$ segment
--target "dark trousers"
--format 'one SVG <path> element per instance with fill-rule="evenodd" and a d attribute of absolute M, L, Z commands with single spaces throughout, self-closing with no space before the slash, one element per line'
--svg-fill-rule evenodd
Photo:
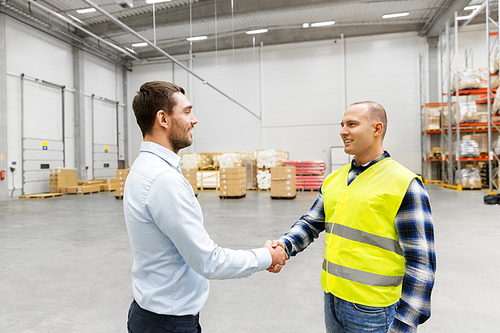
<path fill-rule="evenodd" d="M 199 314 L 195 315 L 175 316 L 158 314 L 142 309 L 134 299 L 130 307 L 128 315 L 128 322 L 127 324 L 129 333 L 201 333 L 202 331 L 199 322 Z"/>

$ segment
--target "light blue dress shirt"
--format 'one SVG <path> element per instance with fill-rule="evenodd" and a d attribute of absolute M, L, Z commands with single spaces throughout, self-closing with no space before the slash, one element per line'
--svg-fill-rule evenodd
<path fill-rule="evenodd" d="M 180 167 L 180 157 L 168 149 L 152 142 L 142 142 L 140 153 L 127 176 L 124 193 L 124 213 L 134 257 L 132 272 L 133 293 L 136 301 L 142 308 L 158 314 L 177 315 L 194 315 L 199 312 L 207 300 L 209 289 L 208 279 L 225 279 L 251 276 L 254 272 L 267 269 L 271 264 L 271 253 L 265 248 L 250 250 L 232 250 L 219 247 L 213 242 L 203 226 L 203 217 L 201 208 L 188 181 L 183 176 Z"/>

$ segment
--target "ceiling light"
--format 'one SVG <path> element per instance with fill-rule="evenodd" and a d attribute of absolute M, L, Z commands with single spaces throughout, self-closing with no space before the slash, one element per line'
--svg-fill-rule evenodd
<path fill-rule="evenodd" d="M 152 4 L 166 2 L 173 1 L 171 0 L 146 0 L 145 2 L 148 4 Z"/>
<path fill-rule="evenodd" d="M 311 27 L 318 27 L 327 26 L 335 24 L 335 21 L 324 21 L 326 22 L 321 22 L 313 23 L 312 22 Z"/>
<path fill-rule="evenodd" d="M 481 7 L 481 5 L 470 5 L 472 6 L 468 6 L 464 7 L 464 10 L 475 10 Z"/>
<path fill-rule="evenodd" d="M 84 8 L 86 9 L 82 9 L 76 10 L 77 13 L 82 14 L 94 12 L 97 10 L 94 8 Z"/>
<path fill-rule="evenodd" d="M 148 43 L 144 42 L 139 42 L 141 43 L 136 43 L 132 44 L 132 47 L 143 47 L 148 45 Z"/>
<path fill-rule="evenodd" d="M 268 29 L 260 29 L 256 30 L 246 31 L 246 34 L 257 34 L 264 33 L 268 32 Z"/>
<path fill-rule="evenodd" d="M 67 15 L 72 19 L 77 22 L 81 24 L 86 25 L 84 22 L 79 19 L 68 13 Z"/>
<path fill-rule="evenodd" d="M 404 12 L 400 13 L 388 14 L 382 15 L 382 18 L 386 19 L 391 18 L 401 17 L 408 16 L 409 14 L 409 12 Z"/>
<path fill-rule="evenodd" d="M 308 23 L 303 23 L 303 28 L 309 28 L 310 24 Z"/>
<path fill-rule="evenodd" d="M 207 36 L 196 36 L 198 37 L 193 37 L 185 38 L 189 41 L 193 41 L 204 40 L 208 38 Z"/>

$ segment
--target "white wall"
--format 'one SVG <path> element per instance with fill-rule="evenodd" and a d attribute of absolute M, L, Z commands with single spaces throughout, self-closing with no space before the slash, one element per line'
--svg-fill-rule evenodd
<path fill-rule="evenodd" d="M 21 144 L 22 140 L 21 93 L 20 76 L 23 72 L 27 77 L 24 86 L 24 137 L 32 138 L 31 142 L 25 142 L 25 148 L 30 150 L 32 160 L 25 164 L 25 178 L 34 180 L 24 183 L 25 194 L 49 192 L 49 170 L 40 170 L 27 173 L 28 163 L 35 168 L 48 158 L 60 159 L 60 161 L 50 161 L 51 167 L 62 166 L 63 162 L 60 151 L 62 146 L 62 93 L 60 89 L 41 84 L 41 80 L 65 86 L 64 96 L 65 136 L 65 157 L 66 167 L 75 168 L 74 107 L 73 55 L 71 46 L 12 19 L 6 17 L 7 100 L 8 144 L 7 158 L 10 167 L 12 160 L 18 162 L 14 176 L 15 195 L 20 195 L 23 184 L 22 168 L 23 169 Z M 85 95 L 89 96 L 93 94 L 123 103 L 123 77 L 121 69 L 86 53 L 84 60 Z M 88 178 L 92 176 L 91 169 L 92 165 L 90 128 L 91 129 L 90 98 L 86 96 L 86 125 L 87 163 L 89 167 Z M 10 172 L 8 174 L 9 193 L 13 188 L 13 183 Z M 41 150 L 42 142 L 49 142 L 48 151 Z M 110 125 L 110 129 L 116 132 L 115 127 Z M 39 79 L 38 83 L 29 78 Z"/>
<path fill-rule="evenodd" d="M 193 70 L 206 80 L 245 106 L 257 116 L 263 115 L 261 121 L 244 109 L 231 102 L 199 81 L 194 79 L 192 96 L 188 96 L 194 106 L 194 112 L 199 121 L 194 131 L 195 139 L 193 150 L 197 152 L 252 152 L 258 149 L 278 149 L 288 151 L 292 160 L 324 160 L 329 167 L 331 146 L 342 145 L 339 133 L 344 107 L 342 64 L 342 47 L 340 39 L 316 42 L 268 46 L 233 51 L 218 52 L 216 60 L 214 53 L 196 54 L 193 63 Z M 412 33 L 346 39 L 347 104 L 363 100 L 375 100 L 386 108 L 389 119 L 389 129 L 386 138 L 386 147 L 395 158 L 415 172 L 420 172 L 419 53 L 424 53 L 426 49 L 425 40 Z M 153 78 L 167 80 L 171 79 L 171 64 L 157 65 L 136 66 L 130 76 L 130 100 L 141 84 Z M 140 142 L 141 137 L 132 137 L 131 142 Z M 130 121 L 131 126 L 136 126 L 133 114 Z M 131 154 L 132 160 L 137 155 Z"/>
<path fill-rule="evenodd" d="M 209 152 L 252 152 L 259 149 L 278 149 L 290 152 L 290 158 L 296 160 L 324 160 L 329 167 L 331 146 L 342 145 L 338 134 L 344 106 L 342 66 L 343 60 L 341 39 L 325 41 L 258 47 L 212 53 L 195 54 L 192 66 L 195 72 L 243 105 L 247 110 L 230 101 L 180 68 L 167 61 L 135 66 L 133 71 L 124 78 L 121 69 L 89 54 L 84 55 L 85 114 L 88 178 L 95 176 L 92 172 L 91 94 L 123 104 L 123 79 L 128 81 L 128 107 L 125 111 L 128 118 L 129 154 L 128 165 L 137 157 L 142 137 L 131 108 L 131 101 L 142 83 L 152 80 L 172 80 L 185 88 L 199 122 L 195 129 L 195 144 L 184 151 Z M 427 54 L 425 40 L 414 33 L 405 33 L 345 39 L 346 87 L 346 104 L 362 100 L 375 100 L 386 108 L 389 119 L 386 148 L 397 160 L 416 172 L 420 172 L 420 157 L 419 54 Z M 71 46 L 7 17 L 6 36 L 7 51 L 8 161 L 16 160 L 15 187 L 19 189 L 22 185 L 21 117 L 20 74 L 65 86 L 65 113 L 66 167 L 75 167 L 74 132 L 73 54 Z M 37 139 L 53 139 L 59 129 L 42 133 L 61 120 L 57 106 L 58 92 L 31 82 L 30 95 L 24 97 L 35 121 L 25 123 L 25 133 L 31 133 Z M 460 32 L 458 57 L 461 68 L 465 66 L 465 49 L 473 48 L 473 67 L 486 67 L 486 38 L 483 26 L 469 26 Z M 111 131 L 116 131 L 112 115 L 101 117 Z M 101 136 L 97 132 L 97 141 L 113 141 L 105 129 Z M 177 57 L 187 66 L 187 56 Z M 40 192 L 48 185 L 48 181 L 40 186 Z M 8 179 L 10 190 L 13 179 Z"/>

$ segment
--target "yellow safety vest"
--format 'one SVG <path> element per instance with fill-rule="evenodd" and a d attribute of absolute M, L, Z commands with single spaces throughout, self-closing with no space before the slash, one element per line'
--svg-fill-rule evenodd
<path fill-rule="evenodd" d="M 322 189 L 324 201 L 326 236 L 325 256 L 321 278 L 322 286 L 325 291 L 347 301 L 372 307 L 385 307 L 396 303 L 401 296 L 401 289 L 405 266 L 405 262 L 394 225 L 394 220 L 411 181 L 418 176 L 390 158 L 385 158 L 366 170 L 347 186 L 350 163 L 329 175 L 324 181 Z"/>

